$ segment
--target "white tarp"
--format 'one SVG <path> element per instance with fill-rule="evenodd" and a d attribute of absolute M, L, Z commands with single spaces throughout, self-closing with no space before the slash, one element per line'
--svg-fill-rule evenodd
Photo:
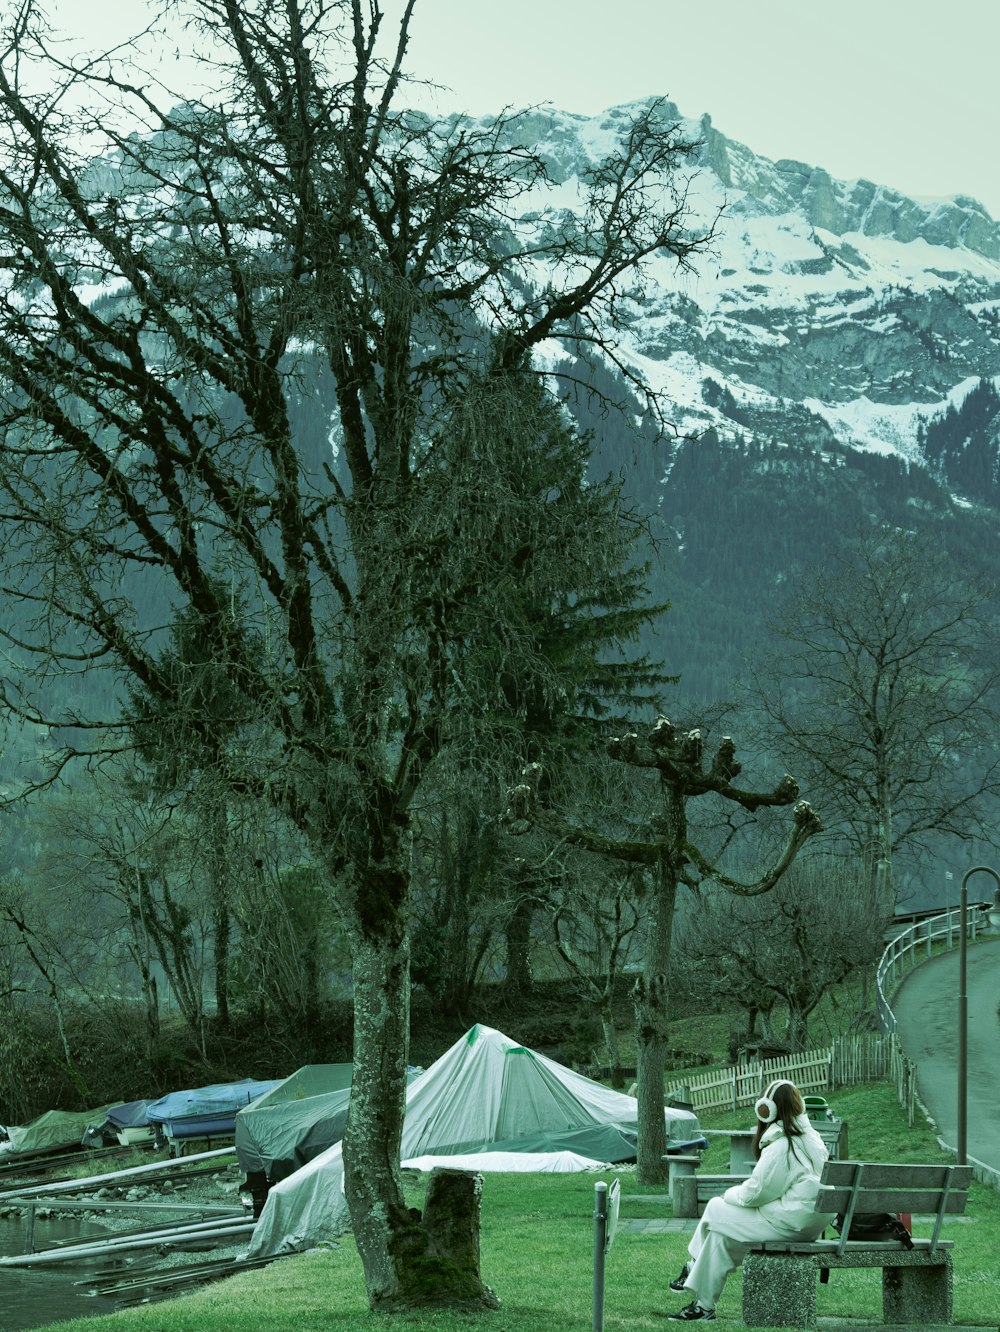
<path fill-rule="evenodd" d="M 439 1167 L 488 1173 L 540 1172 L 545 1173 L 563 1173 L 602 1169 L 605 1164 L 568 1151 L 539 1153 L 492 1151 L 454 1155 L 425 1155 L 402 1161 L 402 1167 L 427 1172 Z"/>
<path fill-rule="evenodd" d="M 560 1132 L 608 1124 L 637 1128 L 637 1099 L 607 1088 L 515 1042 L 494 1029 L 477 1024 L 413 1082 L 408 1089 L 401 1147 L 402 1161 L 429 1155 L 453 1156 L 475 1150 L 489 1150 L 490 1144 L 544 1132 Z M 259 1256 L 305 1248 L 342 1233 L 349 1224 L 344 1192 L 341 1147 L 338 1143 L 272 1188 L 251 1239 L 250 1256 Z M 665 1112 L 670 1139 L 683 1140 L 699 1134 L 699 1123 L 692 1112 L 667 1108 Z M 536 1170 L 539 1166 L 507 1164 L 504 1169 Z M 506 1153 L 512 1163 L 518 1154 Z"/>

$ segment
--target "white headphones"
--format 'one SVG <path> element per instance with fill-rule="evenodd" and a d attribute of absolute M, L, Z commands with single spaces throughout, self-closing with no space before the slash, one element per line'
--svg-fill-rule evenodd
<path fill-rule="evenodd" d="M 775 1091 L 782 1086 L 795 1086 L 788 1080 L 776 1080 L 769 1085 L 764 1095 L 756 1103 L 754 1108 L 755 1114 L 759 1120 L 766 1124 L 772 1123 L 777 1119 L 778 1111 L 776 1104 L 772 1098 Z"/>

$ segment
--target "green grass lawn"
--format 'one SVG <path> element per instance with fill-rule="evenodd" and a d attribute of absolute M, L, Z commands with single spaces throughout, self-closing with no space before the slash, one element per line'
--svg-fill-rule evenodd
<path fill-rule="evenodd" d="M 351 1332 L 358 1327 L 413 1332 L 480 1330 L 484 1332 L 568 1332 L 591 1328 L 594 1178 L 622 1178 L 623 1218 L 670 1214 L 664 1203 L 638 1201 L 639 1195 L 663 1191 L 637 1188 L 632 1170 L 599 1175 L 487 1175 L 483 1197 L 482 1274 L 503 1300 L 500 1312 L 475 1315 L 430 1312 L 387 1317 L 369 1314 L 357 1254 L 349 1235 L 339 1250 L 322 1249 L 291 1257 L 163 1303 L 142 1306 L 103 1318 L 80 1319 L 55 1325 L 59 1332 Z M 664 1327 L 662 1315 L 684 1302 L 666 1288 L 685 1258 L 686 1236 L 620 1233 L 607 1260 L 605 1327 L 611 1332 L 631 1332 Z M 996 1257 L 1000 1231 L 1000 1193 L 975 1184 L 966 1217 L 946 1220 L 946 1235 L 955 1241 L 955 1323 L 977 1326 L 1000 1327 L 1000 1292 Z M 891 1088 L 880 1084 L 830 1093 L 832 1108 L 848 1121 L 852 1157 L 890 1161 L 932 1161 L 944 1158 L 927 1126 L 908 1127 Z M 881 1322 L 880 1272 L 834 1271 L 828 1286 L 819 1286 L 820 1316 Z M 739 1272 L 731 1278 L 718 1308 L 719 1319 L 740 1322 L 741 1280 Z M 705 1128 L 748 1127 L 746 1112 L 705 1115 Z M 707 1170 L 726 1170 L 726 1149 L 716 1142 L 705 1162 Z M 916 1233 L 929 1233 L 926 1225 L 917 1224 Z"/>

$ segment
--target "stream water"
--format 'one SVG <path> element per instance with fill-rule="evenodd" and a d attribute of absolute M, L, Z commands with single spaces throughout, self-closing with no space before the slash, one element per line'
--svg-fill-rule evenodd
<path fill-rule="evenodd" d="M 86 1294 L 86 1288 L 74 1285 L 86 1274 L 85 1264 L 78 1262 L 34 1268 L 0 1268 L 0 1332 L 20 1332 L 59 1320 L 113 1312 L 118 1306 L 116 1301 Z M 71 1219 L 35 1220 L 34 1246 L 38 1251 L 47 1248 L 59 1240 L 90 1234 L 104 1234 L 88 1222 Z M 0 1219 L 0 1255 L 22 1254 L 25 1250 L 24 1222 L 20 1218 Z"/>

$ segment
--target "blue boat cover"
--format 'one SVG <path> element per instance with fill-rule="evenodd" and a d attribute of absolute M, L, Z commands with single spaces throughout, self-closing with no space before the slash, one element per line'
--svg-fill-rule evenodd
<path fill-rule="evenodd" d="M 150 1102 L 145 1099 L 114 1105 L 108 1110 L 107 1119 L 117 1129 L 135 1127 L 142 1127 L 148 1124 L 148 1117 L 147 1113 Z"/>
<path fill-rule="evenodd" d="M 251 1103 L 277 1085 L 282 1079 L 260 1081 L 249 1078 L 237 1082 L 211 1085 L 195 1089 L 174 1092 L 148 1103 L 146 1115 L 149 1123 L 173 1123 L 177 1121 L 194 1119 L 207 1120 L 230 1117 L 234 1118 L 237 1111 Z"/>
<path fill-rule="evenodd" d="M 165 1137 L 176 1140 L 196 1138 L 231 1137 L 235 1134 L 236 1113 L 231 1111 L 223 1114 L 207 1115 L 198 1115 L 166 1121 L 162 1124 Z"/>

